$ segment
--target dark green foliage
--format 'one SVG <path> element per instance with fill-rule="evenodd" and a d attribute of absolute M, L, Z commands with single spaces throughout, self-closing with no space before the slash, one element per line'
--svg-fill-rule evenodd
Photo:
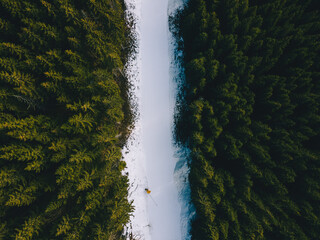
<path fill-rule="evenodd" d="M 288 240 L 319 239 L 320 233 L 320 140 L 319 136 L 320 126 L 319 106 L 320 98 L 320 17 L 318 1 L 278 0 L 265 1 L 245 0 L 190 0 L 185 10 L 180 13 L 177 23 L 184 42 L 184 63 L 186 70 L 186 80 L 183 87 L 185 103 L 177 120 L 177 139 L 191 148 L 192 156 L 190 179 L 193 199 L 198 216 L 192 222 L 192 238 L 197 240 L 216 239 L 249 239 Z"/>
<path fill-rule="evenodd" d="M 131 207 L 127 200 L 127 178 L 120 173 L 125 165 L 121 160 L 121 148 L 125 135 L 123 131 L 126 127 L 123 110 L 125 102 L 121 89 L 125 81 L 121 74 L 124 58 L 123 46 L 127 43 L 122 1 L 78 0 L 33 1 L 23 0 L 0 0 L 0 164 L 0 239 L 119 239 L 124 225 L 128 221 Z"/>

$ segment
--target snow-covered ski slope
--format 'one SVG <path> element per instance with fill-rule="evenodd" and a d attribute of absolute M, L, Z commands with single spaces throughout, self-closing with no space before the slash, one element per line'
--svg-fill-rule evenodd
<path fill-rule="evenodd" d="M 138 115 L 135 123 L 135 127 L 128 142 L 127 146 L 123 151 L 130 183 L 129 200 L 133 200 L 133 204 L 135 208 L 127 232 L 132 234 L 134 239 L 149 240 L 187 240 L 188 216 L 186 206 L 182 200 L 183 196 L 181 184 L 185 185 L 187 176 L 181 176 L 181 174 L 188 175 L 187 166 L 179 161 L 173 142 L 172 132 L 175 103 L 176 85 L 173 80 L 175 72 L 172 62 L 173 58 L 173 40 L 168 27 L 168 13 L 170 14 L 178 7 L 182 5 L 181 0 L 125 0 L 127 8 L 127 18 L 131 25 L 137 44 L 136 53 L 132 55 L 127 64 L 126 72 L 132 85 L 132 102 Z M 151 189 L 151 194 L 145 193 L 145 188 Z"/>

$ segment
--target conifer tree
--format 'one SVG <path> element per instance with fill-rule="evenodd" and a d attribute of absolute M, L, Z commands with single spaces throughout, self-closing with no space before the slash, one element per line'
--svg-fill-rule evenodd
<path fill-rule="evenodd" d="M 128 124 L 129 113 L 123 111 L 127 102 L 124 86 L 127 80 L 117 72 L 122 70 L 126 54 L 121 46 L 127 43 L 123 4 L 119 1 L 72 1 L 58 0 L 52 1 L 0 0 L 0 161 L 0 239 L 120 239 L 124 226 L 128 221 L 132 208 L 127 199 L 128 178 L 120 173 L 126 164 L 121 160 L 121 148 L 125 139 L 125 130 Z"/>
<path fill-rule="evenodd" d="M 317 1 L 275 0 L 265 2 L 253 0 L 245 1 L 214 1 L 190 0 L 184 10 L 177 15 L 176 23 L 180 30 L 176 39 L 183 39 L 180 48 L 184 49 L 183 64 L 186 75 L 181 92 L 181 108 L 176 124 L 176 136 L 178 141 L 191 149 L 190 178 L 192 198 L 197 213 L 192 222 L 192 239 L 204 240 L 209 239 L 317 239 L 320 234 L 319 215 L 318 180 L 318 172 L 320 168 L 319 149 L 319 61 L 319 7 Z"/>

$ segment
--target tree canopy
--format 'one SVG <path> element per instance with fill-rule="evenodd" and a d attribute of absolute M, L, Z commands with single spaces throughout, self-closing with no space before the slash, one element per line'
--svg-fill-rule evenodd
<path fill-rule="evenodd" d="M 126 101 L 123 87 L 126 81 L 122 74 L 127 41 L 123 2 L 118 0 L 57 0 L 53 1 L 39 0 L 34 1 L 22 0 L 0 0 L 0 170 L 0 239 L 119 239 L 124 225 L 128 220 L 132 208 L 127 199 L 128 179 L 120 173 L 126 165 L 121 159 L 121 151 L 128 117 L 124 112 Z"/>
<path fill-rule="evenodd" d="M 320 139 L 319 135 L 320 127 L 319 105 L 320 101 L 320 22 L 319 3 L 314 0 L 301 1 L 297 0 L 273 0 L 267 1 L 245 0 L 190 0 L 186 8 L 179 13 L 175 21 L 179 29 L 178 39 L 183 38 L 179 45 L 184 51 L 183 64 L 186 76 L 181 91 L 182 99 L 180 112 L 176 124 L 176 137 L 179 142 L 189 147 L 191 151 L 190 178 L 192 200 L 195 205 L 197 214 L 192 223 L 192 240 L 221 239 L 316 240 L 320 235 Z"/>

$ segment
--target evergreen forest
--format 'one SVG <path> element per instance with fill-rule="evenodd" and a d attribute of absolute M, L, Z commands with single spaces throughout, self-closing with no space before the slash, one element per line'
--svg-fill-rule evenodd
<path fill-rule="evenodd" d="M 180 90 L 179 114 L 176 120 L 176 137 L 179 142 L 190 148 L 190 179 L 192 200 L 196 210 L 196 216 L 192 221 L 192 240 L 317 240 L 320 236 L 320 120 L 319 112 L 320 94 L 320 17 L 319 0 L 270 0 L 266 1 L 250 0 L 190 0 L 187 6 L 174 21 L 179 30 L 177 37 L 180 41 L 180 49 L 185 50 L 182 62 L 185 72 L 185 79 Z"/>
<path fill-rule="evenodd" d="M 191 200 L 197 212 L 191 223 L 191 240 L 319 240 L 320 234 L 320 2 L 316 0 L 189 0 L 185 8 L 178 13 L 171 23 L 177 27 L 176 36 L 183 54 L 182 61 L 185 77 L 179 89 L 178 112 L 175 121 L 175 137 L 178 143 L 190 149 L 190 172 Z M 123 71 L 129 53 L 135 46 L 130 37 L 130 27 L 125 20 L 125 6 L 122 0 L 0 0 L 0 239 L 32 240 L 57 240 L 113 240 L 124 239 L 123 231 L 133 209 L 132 203 L 128 201 L 128 177 L 121 172 L 126 166 L 120 151 L 126 142 L 132 122 L 132 111 L 129 103 L 128 82 Z"/>
<path fill-rule="evenodd" d="M 119 0 L 0 0 L 0 187 L 0 239 L 14 239 L 18 240 L 37 239 L 47 240 L 52 239 L 100 239 L 120 239 L 124 226 L 128 221 L 132 207 L 127 199 L 128 179 L 120 173 L 126 165 L 121 159 L 121 149 L 125 141 L 127 128 L 130 118 L 126 93 L 126 80 L 122 72 L 127 53 L 128 35 L 124 15 L 124 3 Z"/>

